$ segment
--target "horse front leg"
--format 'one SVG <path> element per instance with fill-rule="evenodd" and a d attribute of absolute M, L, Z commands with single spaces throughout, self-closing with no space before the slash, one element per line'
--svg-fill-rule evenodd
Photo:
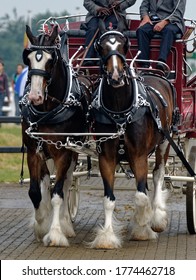
<path fill-rule="evenodd" d="M 43 236 L 46 234 L 49 228 L 50 220 L 51 203 L 50 202 L 50 179 L 48 170 L 44 160 L 42 160 L 42 156 L 38 153 L 30 151 L 28 151 L 27 156 L 27 160 L 29 169 L 30 177 L 30 181 L 29 196 L 34 206 L 35 211 L 33 221 L 32 221 L 34 229 L 35 236 L 38 241 L 42 241 Z"/>
<path fill-rule="evenodd" d="M 68 204 L 69 194 L 70 188 L 72 187 L 73 177 L 73 173 L 75 169 L 78 156 L 74 152 L 73 154 L 70 166 L 67 172 L 67 174 L 64 183 L 63 190 L 64 198 L 63 203 L 62 213 L 60 217 L 60 221 L 62 229 L 62 230 L 67 237 L 75 237 L 75 234 L 72 222 L 70 216 Z"/>
<path fill-rule="evenodd" d="M 121 247 L 121 240 L 118 235 L 117 231 L 114 224 L 114 219 L 113 214 L 115 206 L 115 197 L 113 192 L 114 180 L 115 171 L 116 165 L 116 160 L 112 154 L 111 152 L 110 155 L 102 154 L 99 157 L 99 166 L 104 186 L 104 200 L 103 198 L 104 211 L 105 219 L 104 226 L 101 226 L 97 231 L 97 233 L 95 239 L 90 244 L 92 248 L 104 248 L 109 249 Z"/>
<path fill-rule="evenodd" d="M 68 198 L 64 196 L 68 193 L 63 190 L 65 187 L 66 181 L 70 182 L 75 164 L 72 163 L 72 151 L 61 151 L 61 155 L 59 151 L 56 151 L 57 154 L 55 158 L 55 164 L 57 172 L 56 173 L 56 180 L 52 195 L 51 203 L 52 207 L 52 211 L 51 224 L 48 233 L 44 236 L 43 241 L 44 241 L 44 245 L 49 246 L 69 246 L 68 238 L 66 237 L 75 236 L 72 224 L 68 216 L 67 199 Z"/>
<path fill-rule="evenodd" d="M 166 201 L 168 196 L 168 192 L 167 190 L 163 190 L 164 177 L 165 173 L 165 166 L 169 153 L 169 146 L 168 141 L 163 142 L 165 143 L 160 144 L 156 150 L 156 159 L 155 166 L 153 172 L 154 193 L 153 202 L 153 210 L 152 225 L 152 229 L 157 232 L 161 232 L 165 230 L 167 226 L 168 222 L 167 214 L 166 209 Z"/>
<path fill-rule="evenodd" d="M 132 166 L 131 167 L 136 179 L 137 187 L 137 191 L 135 195 L 135 204 L 134 221 L 133 228 L 131 234 L 131 239 L 134 240 L 144 240 L 155 239 L 156 237 L 156 233 L 151 229 L 152 211 L 151 203 L 147 193 L 147 175 L 148 171 L 147 156 L 144 156 L 144 155 L 134 160 L 134 165 Z"/>

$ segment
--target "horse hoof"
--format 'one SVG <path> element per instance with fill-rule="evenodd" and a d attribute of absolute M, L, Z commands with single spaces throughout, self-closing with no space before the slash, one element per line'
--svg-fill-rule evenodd
<path fill-rule="evenodd" d="M 136 226 L 132 231 L 131 236 L 131 240 L 138 241 L 142 241 L 156 239 L 157 237 L 157 233 L 156 233 L 147 225 L 145 226 Z"/>
<path fill-rule="evenodd" d="M 131 239 L 129 240 L 136 241 L 145 241 L 150 240 L 157 239 L 157 235 L 156 233 L 152 231 L 153 232 L 148 235 L 137 235 L 131 234 Z"/>
<path fill-rule="evenodd" d="M 100 249 L 113 249 L 120 248 L 121 246 L 121 241 L 114 233 L 111 229 L 110 227 L 106 229 L 104 228 L 100 228 L 97 233 L 97 235 L 94 240 L 95 241 L 90 242 L 89 244 L 91 248 Z"/>
<path fill-rule="evenodd" d="M 47 234 L 47 230 L 46 232 L 47 227 L 46 225 L 44 229 L 44 227 L 45 223 L 38 224 L 38 223 L 36 220 L 34 223 L 34 233 L 35 237 L 38 242 L 42 242 L 43 237 Z"/>
<path fill-rule="evenodd" d="M 166 211 L 159 208 L 157 208 L 155 212 L 154 210 L 154 215 L 153 215 L 151 223 L 151 227 L 154 232 L 159 232 L 159 233 L 164 231 L 166 228 L 168 224 L 168 220 Z"/>
<path fill-rule="evenodd" d="M 161 223 L 154 225 L 156 224 L 152 224 L 151 229 L 155 232 L 159 233 L 163 232 L 166 228 L 168 224 L 168 219 L 164 219 Z"/>
<path fill-rule="evenodd" d="M 164 231 L 164 229 L 156 227 L 151 227 L 154 232 L 160 233 Z"/>
<path fill-rule="evenodd" d="M 71 233 L 70 232 L 67 236 L 67 237 L 72 238 L 76 236 L 75 232 Z"/>
<path fill-rule="evenodd" d="M 61 246 L 64 247 L 68 247 L 69 245 L 69 243 L 67 239 L 63 234 L 63 233 L 58 230 L 54 230 L 54 229 L 49 232 L 49 233 L 44 236 L 43 241 L 44 245 L 46 246 L 57 247 Z"/>
<path fill-rule="evenodd" d="M 62 231 L 66 237 L 74 237 L 76 236 L 75 232 L 71 223 L 67 223 L 68 222 L 64 223 L 61 223 L 61 227 Z"/>

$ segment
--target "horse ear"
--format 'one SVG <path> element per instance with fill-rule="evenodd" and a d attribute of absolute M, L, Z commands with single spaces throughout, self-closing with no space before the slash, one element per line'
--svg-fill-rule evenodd
<path fill-rule="evenodd" d="M 100 54 L 101 47 L 100 40 L 98 39 L 96 39 L 94 43 L 94 49 Z"/>
<path fill-rule="evenodd" d="M 125 55 L 127 53 L 129 48 L 130 48 L 131 44 L 128 37 L 126 35 L 125 38 L 126 41 L 124 45 L 124 49 Z"/>
<path fill-rule="evenodd" d="M 105 24 L 103 20 L 104 19 L 99 19 L 99 23 L 98 27 L 99 25 L 99 30 L 101 34 L 105 33 L 107 31 L 105 25 Z"/>
<path fill-rule="evenodd" d="M 58 35 L 58 25 L 55 25 L 50 36 L 51 43 L 52 41 L 53 43 L 56 39 Z"/>
<path fill-rule="evenodd" d="M 29 26 L 27 24 L 26 27 L 26 32 L 27 36 L 31 43 L 31 44 L 36 45 L 36 37 L 33 35 L 31 30 Z"/>

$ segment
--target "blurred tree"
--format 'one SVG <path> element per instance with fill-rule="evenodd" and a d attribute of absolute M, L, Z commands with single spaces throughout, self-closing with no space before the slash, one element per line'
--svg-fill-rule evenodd
<path fill-rule="evenodd" d="M 15 71 L 17 64 L 22 62 L 22 54 L 24 46 L 24 37 L 26 26 L 26 24 L 29 24 L 29 18 L 26 16 L 18 16 L 16 7 L 12 12 L 14 12 L 12 16 L 8 14 L 0 18 L 0 36 L 1 40 L 0 49 L 0 56 L 4 61 L 5 65 L 5 69 L 7 73 L 10 78 Z M 31 26 L 35 35 L 40 28 L 42 22 L 43 24 L 43 19 L 46 19 L 50 17 L 57 17 L 66 15 L 70 14 L 66 11 L 59 14 L 54 14 L 49 11 L 44 12 L 46 13 L 40 13 L 35 16 L 31 19 Z"/>

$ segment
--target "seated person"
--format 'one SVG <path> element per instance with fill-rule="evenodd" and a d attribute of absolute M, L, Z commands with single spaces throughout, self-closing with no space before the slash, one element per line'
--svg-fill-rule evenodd
<path fill-rule="evenodd" d="M 89 45 L 89 48 L 86 54 L 86 58 L 90 58 L 97 57 L 96 51 L 94 49 L 94 44 L 92 41 L 99 36 L 98 31 L 97 33 L 99 23 L 99 19 L 100 17 L 104 19 L 106 28 L 110 25 L 110 22 L 115 30 L 116 27 L 117 29 L 117 24 L 119 20 L 123 20 L 126 21 L 126 14 L 125 10 L 129 7 L 135 4 L 136 0 L 117 1 L 115 0 L 84 0 L 83 6 L 86 8 L 88 12 L 86 18 L 86 25 L 87 29 L 86 33 L 85 46 L 87 49 Z M 83 65 L 95 65 L 94 61 L 84 61 Z"/>
<path fill-rule="evenodd" d="M 158 59 L 160 61 L 166 63 L 168 56 L 175 39 L 176 34 L 180 33 L 183 35 L 185 28 L 183 17 L 185 12 L 186 0 L 166 0 L 162 1 L 158 0 L 143 0 L 140 7 L 141 22 L 139 27 L 136 32 L 138 43 L 138 48 L 141 52 L 138 59 L 148 60 L 150 55 L 150 42 L 153 37 L 155 33 L 161 34 L 162 38 L 161 39 L 160 49 Z M 164 64 L 158 63 L 156 67 L 164 72 L 165 69 Z M 145 68 L 149 67 L 149 63 L 141 63 L 141 66 Z"/>

